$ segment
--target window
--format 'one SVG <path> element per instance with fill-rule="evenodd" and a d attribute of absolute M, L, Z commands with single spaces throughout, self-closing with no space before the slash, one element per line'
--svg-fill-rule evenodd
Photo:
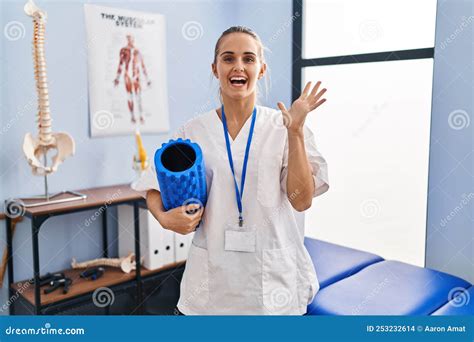
<path fill-rule="evenodd" d="M 326 103 L 308 116 L 307 124 L 314 132 L 319 149 L 329 163 L 330 191 L 315 200 L 313 207 L 305 213 L 306 234 L 324 240 L 376 253 L 387 259 L 395 259 L 424 267 L 425 248 L 429 145 L 436 1 L 424 0 L 415 2 L 383 0 L 363 0 L 353 1 L 294 0 L 294 12 L 301 11 L 303 19 L 294 22 L 293 98 L 297 97 L 306 81 L 321 81 L 328 90 Z"/>
<path fill-rule="evenodd" d="M 433 47 L 435 23 L 436 1 L 430 0 L 355 0 L 351 1 L 341 0 L 309 0 L 304 2 L 303 33 L 303 57 L 307 59 L 334 56 L 352 55 L 366 53 L 415 49 Z"/>

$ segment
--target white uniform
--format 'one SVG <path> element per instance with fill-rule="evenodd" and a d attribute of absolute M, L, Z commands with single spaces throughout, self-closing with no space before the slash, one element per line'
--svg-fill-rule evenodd
<path fill-rule="evenodd" d="M 238 213 L 233 176 L 229 166 L 222 123 L 215 109 L 192 119 L 179 129 L 174 138 L 180 137 L 198 143 L 202 150 L 205 162 L 208 198 L 201 224 L 194 235 L 181 284 L 181 293 L 177 308 L 186 315 L 246 315 L 265 315 L 269 314 L 288 315 L 302 315 L 320 288 L 314 267 L 304 244 L 304 230 L 297 226 L 293 210 L 286 194 L 286 187 L 288 156 L 287 128 L 279 126 L 281 112 L 270 108 L 257 106 L 257 117 L 249 157 L 244 192 L 242 201 L 244 224 L 242 228 L 238 228 Z M 313 198 L 328 190 L 327 164 L 316 148 L 313 135 L 305 126 L 305 147 L 312 168 L 315 190 Z M 229 135 L 237 183 L 239 187 L 243 161 L 251 122 L 249 117 L 234 141 Z M 135 184 L 135 190 L 159 189 L 154 167 Z M 297 191 L 291 196 L 299 196 Z"/>

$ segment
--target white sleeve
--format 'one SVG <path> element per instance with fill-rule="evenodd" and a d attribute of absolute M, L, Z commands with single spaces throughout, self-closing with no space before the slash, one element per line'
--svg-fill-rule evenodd
<path fill-rule="evenodd" d="M 319 196 L 326 192 L 329 188 L 328 173 L 328 169 L 326 161 L 319 151 L 317 150 L 314 135 L 310 129 L 305 124 L 304 129 L 305 147 L 307 156 L 312 169 L 313 180 L 315 187 L 313 197 Z M 287 193 L 288 158 L 288 138 L 286 141 L 283 158 L 283 162 L 280 180 L 281 183 L 282 192 Z"/>
<path fill-rule="evenodd" d="M 143 195 L 146 196 L 146 191 L 153 189 L 160 191 L 159 184 L 157 178 L 154 162 L 154 160 L 151 160 L 151 165 L 144 172 L 141 177 L 132 183 L 131 186 L 135 191 L 144 192 Z M 184 126 L 182 126 L 175 132 L 171 139 L 175 140 L 179 138 L 185 139 L 185 135 Z"/>

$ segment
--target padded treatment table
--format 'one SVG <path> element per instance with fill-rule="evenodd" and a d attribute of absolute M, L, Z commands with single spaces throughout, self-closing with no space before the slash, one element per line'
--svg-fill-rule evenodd
<path fill-rule="evenodd" d="M 463 279 L 441 272 L 415 266 L 401 262 L 388 260 L 374 254 L 310 238 L 305 238 L 305 245 L 313 261 L 320 285 L 320 289 L 313 301 L 308 307 L 308 315 L 429 315 L 433 313 L 442 315 L 449 314 L 474 314 L 474 307 L 472 303 L 474 294 L 472 285 Z M 456 292 L 463 298 L 456 298 Z"/>
<path fill-rule="evenodd" d="M 471 286 L 467 291 L 456 296 L 451 300 L 434 312 L 433 311 L 432 315 L 474 315 L 474 286 Z"/>
<path fill-rule="evenodd" d="M 316 270 L 319 283 L 321 289 L 333 283 L 350 276 L 356 273 L 367 266 L 384 260 L 383 258 L 377 255 L 338 245 L 320 240 L 305 238 L 305 245 L 311 257 Z"/>

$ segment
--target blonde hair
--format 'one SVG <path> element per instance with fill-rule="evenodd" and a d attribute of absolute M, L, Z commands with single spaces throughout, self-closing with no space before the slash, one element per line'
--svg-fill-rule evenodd
<path fill-rule="evenodd" d="M 243 26 L 232 26 L 223 32 L 217 41 L 215 46 L 213 64 L 217 64 L 217 57 L 219 53 L 219 49 L 222 39 L 226 36 L 233 33 L 242 33 L 250 35 L 257 42 L 259 46 L 258 58 L 259 58 L 262 64 L 266 63 L 264 51 L 271 51 L 265 47 L 259 36 L 251 29 L 247 27 Z M 265 98 L 267 98 L 269 89 L 269 74 L 270 70 L 267 64 L 266 75 L 264 78 L 264 82 L 265 90 L 264 88 Z M 256 91 L 257 95 L 257 102 L 259 102 L 260 93 L 260 88 L 258 82 Z M 219 98 L 222 104 L 222 99 L 220 87 L 219 88 Z"/>

